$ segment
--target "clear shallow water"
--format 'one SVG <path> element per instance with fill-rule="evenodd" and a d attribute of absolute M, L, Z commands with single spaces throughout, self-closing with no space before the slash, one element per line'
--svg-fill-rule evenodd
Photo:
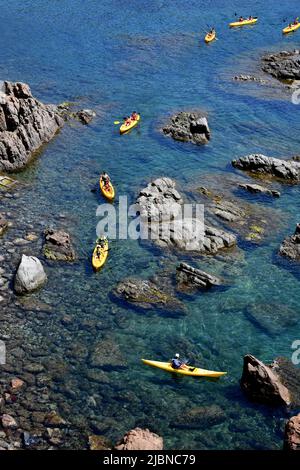
<path fill-rule="evenodd" d="M 291 343 L 299 337 L 299 327 L 280 328 L 275 335 L 268 334 L 250 320 L 246 310 L 251 303 L 287 305 L 299 316 L 299 271 L 277 259 L 276 252 L 282 239 L 293 231 L 299 219 L 299 187 L 282 187 L 282 197 L 272 202 L 272 207 L 285 212 L 286 219 L 261 247 L 254 248 L 242 243 L 241 259 L 232 265 L 219 261 L 194 259 L 192 263 L 217 273 L 227 273 L 231 286 L 225 291 L 200 294 L 184 300 L 187 310 L 186 317 L 175 318 L 154 312 L 140 312 L 114 301 L 110 293 L 116 282 L 129 275 L 149 276 L 164 266 L 174 265 L 184 257 L 158 253 L 133 241 L 113 242 L 108 263 L 99 275 L 92 274 L 89 261 L 97 220 L 94 213 L 101 198 L 90 191 L 103 167 L 111 174 L 120 194 L 127 194 L 133 202 L 137 192 L 150 178 L 165 175 L 175 178 L 182 189 L 206 185 L 205 174 L 219 174 L 234 177 L 235 173 L 229 164 L 233 157 L 255 152 L 276 156 L 299 154 L 299 109 L 279 93 L 271 99 L 264 91 L 247 84 L 232 83 L 231 76 L 251 70 L 263 52 L 298 47 L 300 36 L 282 37 L 283 20 L 297 13 L 298 2 L 273 2 L 271 11 L 267 11 L 264 1 L 249 2 L 195 2 L 133 1 L 128 5 L 113 1 L 45 1 L 2 2 L 2 42 L 7 45 L 0 52 L 0 78 L 28 82 L 35 96 L 46 102 L 74 101 L 97 110 L 98 116 L 91 126 L 68 125 L 47 147 L 40 158 L 27 170 L 16 177 L 28 183 L 16 205 L 15 201 L 8 202 L 18 218 L 41 228 L 46 224 L 63 225 L 72 234 L 80 260 L 73 266 L 48 264 L 49 284 L 34 297 L 51 305 L 52 314 L 40 319 L 29 312 L 24 323 L 24 335 L 44 357 L 50 376 L 57 379 L 51 383 L 51 400 L 81 428 L 84 436 L 91 429 L 115 439 L 136 425 L 147 426 L 164 436 L 166 448 L 232 449 L 281 448 L 283 417 L 278 411 L 250 404 L 240 392 L 238 381 L 241 375 L 243 355 L 249 352 L 266 361 L 280 355 L 291 356 Z M 211 143 L 203 149 L 173 142 L 163 137 L 158 130 L 160 124 L 173 110 L 200 108 L 207 112 L 212 133 Z M 141 367 L 140 357 L 163 359 L 172 355 L 176 349 L 188 354 L 199 354 L 203 367 L 228 370 L 228 376 L 218 383 L 174 379 L 161 372 Z M 91 379 L 90 354 L 103 336 L 112 338 L 118 345 L 128 364 L 127 369 L 108 371 L 105 376 L 109 383 L 99 383 Z M 227 418 L 219 425 L 194 429 L 176 429 L 173 416 L 187 411 L 192 404 L 196 406 L 220 405 Z M 142 112 L 143 120 L 139 130 L 121 138 L 112 122 L 134 109 Z M 227 26 L 235 14 L 264 16 L 269 20 L 249 29 L 230 31 Z M 217 27 L 219 40 L 208 47 L 200 40 L 211 22 Z M 68 325 L 60 322 L 66 313 L 74 320 Z M 54 372 L 59 364 L 64 372 L 58 379 Z M 97 406 L 89 404 L 92 395 Z M 59 218 L 60 213 L 67 214 L 65 220 Z"/>

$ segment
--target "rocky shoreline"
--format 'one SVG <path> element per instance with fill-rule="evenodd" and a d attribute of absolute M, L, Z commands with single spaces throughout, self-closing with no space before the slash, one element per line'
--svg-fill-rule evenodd
<path fill-rule="evenodd" d="M 47 281 L 53 275 L 47 263 L 77 263 L 78 257 L 73 242 L 63 223 L 53 228 L 46 227 L 42 221 L 37 227 L 29 223 L 16 227 L 9 209 L 5 207 L 0 213 L 0 234 L 2 243 L 0 249 L 0 298 L 2 326 L 0 340 L 11 341 L 10 360 L 1 367 L 0 386 L 0 450 L 28 448 L 41 449 L 69 448 L 73 446 L 92 449 L 141 450 L 163 450 L 163 439 L 148 429 L 135 427 L 114 445 L 105 436 L 106 431 L 117 425 L 117 420 L 108 416 L 101 422 L 93 412 L 82 422 L 75 417 L 67 418 L 72 411 L 68 405 L 63 406 L 63 393 L 78 401 L 75 381 L 62 382 L 68 368 L 65 361 L 58 359 L 51 341 L 43 345 L 37 340 L 36 347 L 25 353 L 22 334 L 38 336 L 39 324 L 46 322 L 56 322 L 68 330 L 67 340 L 70 356 L 81 362 L 86 369 L 86 360 L 90 367 L 84 373 L 87 380 L 83 387 L 86 402 L 82 406 L 94 407 L 105 398 L 99 393 L 90 393 L 88 381 L 103 385 L 105 395 L 110 370 L 126 369 L 128 365 L 117 340 L 109 333 L 111 325 L 88 319 L 78 325 L 73 316 L 65 312 L 60 319 L 51 319 L 54 312 L 50 304 L 31 301 L 28 295 L 40 288 L 47 289 Z M 223 286 L 228 283 L 205 266 L 205 259 L 224 254 L 235 255 L 242 238 L 250 242 L 263 240 L 267 223 L 258 225 L 262 213 L 253 209 L 255 202 L 246 206 L 239 197 L 226 198 L 203 185 L 193 192 L 197 201 L 205 201 L 209 222 L 204 225 L 194 215 L 181 229 L 175 222 L 181 213 L 185 197 L 177 188 L 176 181 L 164 176 L 150 181 L 139 193 L 137 199 L 144 221 L 151 224 L 154 245 L 163 251 L 170 250 L 180 261 L 171 274 L 167 274 L 164 283 L 160 272 L 155 279 L 126 278 L 114 287 L 114 295 L 119 299 L 144 311 L 171 311 L 175 316 L 187 314 L 179 294 L 207 295 L 205 291 Z M 67 119 L 68 107 L 46 106 L 34 99 L 26 84 L 4 82 L 4 101 L 0 110 L 0 169 L 8 172 L 24 168 L 40 147 L 57 133 Z M 244 359 L 244 369 L 240 386 L 251 400 L 275 406 L 291 406 L 299 392 L 300 378 L 290 366 L 279 361 L 269 366 L 248 354 Z M 280 192 L 268 186 L 268 182 L 300 184 L 300 164 L 297 159 L 285 160 L 254 154 L 231 161 L 233 167 L 265 181 L 264 186 L 247 181 L 232 189 L 279 198 Z M 206 117 L 193 113 L 181 113 L 171 119 L 170 127 L 164 127 L 164 133 L 175 139 L 200 144 L 209 143 L 210 133 Z M 226 415 L 220 406 L 193 407 L 185 415 L 179 414 L 171 424 L 176 428 L 193 428 L 212 427 L 226 421 Z M 299 223 L 294 234 L 287 238 L 278 249 L 280 255 L 299 262 Z M 292 449 L 299 448 L 299 416 L 288 420 L 286 427 L 285 447 Z M 98 338 L 93 351 L 87 351 L 83 343 L 74 351 L 72 335 L 79 329 L 83 329 L 87 339 Z M 0 192 L 1 202 L 18 199 L 20 188 Z M 182 257 L 188 254 L 199 257 L 204 268 L 183 262 Z M 77 117 L 87 125 L 95 115 L 88 110 L 83 110 Z M 168 220 L 173 222 L 172 237 L 165 236 L 169 229 Z M 193 229 L 196 224 L 202 237 L 195 237 Z M 292 376 L 294 381 L 289 389 L 288 376 Z M 129 393 L 124 400 L 129 403 L 133 397 Z M 48 348 L 54 355 L 53 359 L 47 357 Z M 58 341 L 54 333 L 53 344 Z M 10 314 L 15 310 L 16 319 Z M 17 324 L 19 333 L 14 333 Z"/>

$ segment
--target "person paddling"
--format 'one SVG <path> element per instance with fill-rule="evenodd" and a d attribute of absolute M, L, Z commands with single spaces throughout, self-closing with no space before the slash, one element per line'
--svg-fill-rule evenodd
<path fill-rule="evenodd" d="M 105 187 L 108 188 L 110 187 L 110 178 L 108 174 L 107 174 L 105 170 L 101 176 L 103 182 Z"/>
<path fill-rule="evenodd" d="M 131 120 L 135 121 L 136 120 L 138 119 L 138 113 L 135 111 L 133 111 L 131 115 Z"/>
<path fill-rule="evenodd" d="M 171 365 L 173 369 L 177 369 L 190 370 L 190 369 L 186 364 L 184 361 L 180 360 L 180 356 L 177 352 L 171 362 Z"/>

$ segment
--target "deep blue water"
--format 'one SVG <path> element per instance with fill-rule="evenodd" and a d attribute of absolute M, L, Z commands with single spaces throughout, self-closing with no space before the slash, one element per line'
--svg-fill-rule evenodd
<path fill-rule="evenodd" d="M 232 286 L 225 291 L 200 294 L 185 300 L 187 315 L 182 318 L 173 318 L 154 312 L 139 313 L 130 307 L 114 303 L 110 293 L 117 281 L 129 275 L 148 277 L 163 265 L 176 264 L 177 258 L 131 241 L 113 242 L 108 263 L 99 275 L 92 274 L 89 258 L 95 237 L 96 211 L 100 198 L 90 191 L 103 167 L 112 176 L 119 194 L 127 195 L 132 203 L 139 189 L 152 178 L 165 175 L 176 179 L 181 189 L 205 185 L 207 175 L 235 177 L 229 162 L 235 157 L 254 152 L 280 157 L 299 154 L 299 108 L 291 103 L 287 96 L 256 85 L 234 83 L 231 79 L 234 75 L 255 69 L 263 52 L 299 47 L 299 33 L 286 38 L 281 35 L 282 26 L 298 13 L 298 1 L 274 1 L 269 9 L 264 1 L 154 1 L 134 0 L 130 2 L 80 0 L 24 1 L 1 1 L 1 28 L 0 77 L 4 79 L 29 83 L 34 95 L 46 102 L 74 101 L 81 106 L 96 109 L 97 117 L 90 126 L 67 125 L 28 169 L 17 176 L 30 184 L 22 191 L 19 217 L 35 225 L 40 222 L 60 224 L 59 214 L 64 213 L 80 259 L 74 266 L 48 266 L 49 284 L 35 297 L 51 304 L 53 308 L 51 319 L 43 323 L 28 319 L 26 326 L 29 336 L 41 338 L 38 346 L 66 363 L 64 383 L 52 385 L 52 400 L 68 404 L 71 415 L 84 421 L 86 428 L 91 429 L 94 419 L 108 423 L 101 433 L 115 439 L 136 425 L 149 427 L 164 436 L 166 448 L 229 449 L 280 448 L 282 444 L 282 416 L 275 410 L 252 405 L 243 396 L 239 388 L 243 355 L 249 352 L 266 361 L 280 355 L 291 356 L 291 343 L 300 336 L 296 326 L 281 329 L 271 336 L 249 320 L 245 310 L 250 303 L 274 304 L 274 309 L 287 305 L 299 316 L 299 274 L 292 265 L 280 263 L 275 254 L 282 239 L 293 231 L 299 219 L 299 187 L 282 187 L 282 197 L 271 202 L 278 218 L 278 230 L 273 230 L 267 242 L 256 248 L 245 245 L 237 263 L 224 267 L 222 261 L 192 259 L 193 264 L 222 273 L 227 271 Z M 162 121 L 173 111 L 200 107 L 207 112 L 212 134 L 212 141 L 204 148 L 173 142 L 162 136 L 158 130 Z M 148 369 L 140 364 L 140 357 L 163 359 L 170 357 L 179 348 L 202 355 L 202 367 L 228 371 L 228 376 L 217 383 L 189 380 L 175 380 L 162 372 Z M 128 363 L 128 369 L 108 372 L 109 384 L 99 384 L 88 379 L 89 353 L 104 332 L 117 343 Z M 226 419 L 221 425 L 180 431 L 174 427 L 174 414 L 187 411 L 192 404 L 197 406 L 217 404 L 225 411 Z M 134 109 L 142 113 L 142 124 L 138 130 L 121 138 L 113 122 Z M 257 26 L 229 31 L 228 24 L 236 14 L 260 16 Z M 202 41 L 208 24 L 216 26 L 219 40 L 208 46 Z M 86 329 L 82 321 L 87 318 L 101 322 L 101 328 Z M 87 351 L 77 360 L 72 357 L 70 343 Z M 71 328 L 59 322 L 66 312 L 75 319 Z M 97 408 L 88 405 L 88 396 L 96 396 Z M 65 394 L 66 382 L 74 394 Z M 245 196 L 244 200 L 253 203 L 253 198 Z"/>

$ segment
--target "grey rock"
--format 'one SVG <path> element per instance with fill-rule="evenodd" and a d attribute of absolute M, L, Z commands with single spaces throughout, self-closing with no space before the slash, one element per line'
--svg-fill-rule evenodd
<path fill-rule="evenodd" d="M 149 238 L 158 246 L 162 248 L 173 248 L 177 250 L 198 252 L 199 253 L 214 254 L 221 250 L 232 247 L 236 245 L 236 238 L 234 235 L 217 228 L 204 225 L 202 220 L 193 216 L 187 217 L 183 210 L 183 201 L 178 191 L 175 189 L 176 183 L 169 178 L 160 178 L 151 182 L 140 193 L 137 200 L 138 207 L 141 217 L 141 232 L 147 235 L 143 238 Z"/>
<path fill-rule="evenodd" d="M 189 112 L 181 112 L 171 117 L 170 124 L 166 125 L 163 129 L 163 131 L 166 135 L 170 135 L 173 139 L 186 142 L 191 142 L 195 144 L 206 144 L 210 139 L 210 131 L 207 120 L 201 113 Z"/>
<path fill-rule="evenodd" d="M 264 194 L 269 195 L 275 197 L 280 197 L 280 192 L 275 190 L 269 189 L 265 187 L 258 184 L 244 183 L 240 183 L 239 182 L 238 187 L 247 191 L 251 193 L 260 194 Z"/>
<path fill-rule="evenodd" d="M 300 261 L 300 223 L 298 223 L 296 227 L 295 233 L 291 236 L 286 238 L 283 242 L 280 247 L 279 253 L 280 255 L 288 258 L 295 261 Z"/>
<path fill-rule="evenodd" d="M 38 258 L 31 256 L 22 255 L 22 258 L 15 277 L 14 285 L 15 291 L 19 294 L 24 294 L 29 293 L 41 287 L 47 280 L 47 276 L 42 265 L 42 264 Z"/>
<path fill-rule="evenodd" d="M 216 286 L 220 286 L 223 282 L 217 277 L 195 268 L 185 263 L 180 263 L 180 265 L 176 268 L 177 272 L 177 282 L 179 290 L 185 291 L 191 289 L 203 288 L 207 289 Z"/>
<path fill-rule="evenodd" d="M 14 83 L 5 81 L 1 92 L 0 109 L 0 170 L 8 171 L 14 171 L 25 167 L 34 153 L 44 144 L 50 140 L 63 125 L 63 121 L 56 111 L 56 107 L 49 105 L 44 105 L 32 96 L 29 86 L 23 83 Z"/>
<path fill-rule="evenodd" d="M 263 71 L 269 74 L 279 80 L 300 80 L 300 55 L 298 50 L 293 51 L 284 51 L 274 54 L 267 55 L 263 57 L 263 65 L 262 67 Z"/>
<path fill-rule="evenodd" d="M 236 168 L 263 176 L 276 178 L 282 180 L 293 183 L 300 183 L 300 162 L 293 160 L 284 160 L 276 158 L 270 157 L 260 154 L 252 154 L 232 161 L 232 165 Z"/>

